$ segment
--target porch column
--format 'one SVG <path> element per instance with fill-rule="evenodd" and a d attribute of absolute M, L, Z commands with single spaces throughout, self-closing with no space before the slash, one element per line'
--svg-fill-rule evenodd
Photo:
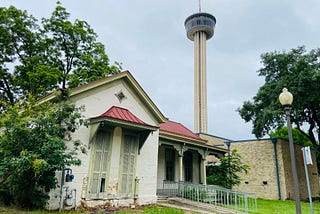
<path fill-rule="evenodd" d="M 207 184 L 206 181 L 206 158 L 208 154 L 209 154 L 208 149 L 202 150 L 204 149 L 199 149 L 198 151 L 200 155 L 201 159 L 200 166 L 200 180 L 199 178 L 201 184 L 205 185 Z"/>
<path fill-rule="evenodd" d="M 183 181 L 183 155 L 179 155 L 179 181 Z"/>
<path fill-rule="evenodd" d="M 179 181 L 184 181 L 183 174 L 183 157 L 184 152 L 188 150 L 188 147 L 184 145 L 182 145 L 176 144 L 172 146 L 178 151 L 179 157 Z"/>
<path fill-rule="evenodd" d="M 203 185 L 204 185 L 208 184 L 206 182 L 206 170 L 205 159 L 202 158 L 201 160 L 200 169 L 201 167 L 200 171 L 201 181 Z"/>

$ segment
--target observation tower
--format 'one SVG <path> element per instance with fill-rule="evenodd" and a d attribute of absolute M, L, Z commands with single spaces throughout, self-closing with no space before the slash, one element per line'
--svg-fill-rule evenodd
<path fill-rule="evenodd" d="M 187 37 L 192 41 L 194 41 L 194 131 L 197 133 L 207 133 L 207 88 L 206 65 L 206 40 L 210 39 L 214 34 L 214 28 L 216 23 L 216 19 L 213 15 L 206 13 L 199 12 L 190 16 L 186 19 L 184 24 L 187 33 Z"/>

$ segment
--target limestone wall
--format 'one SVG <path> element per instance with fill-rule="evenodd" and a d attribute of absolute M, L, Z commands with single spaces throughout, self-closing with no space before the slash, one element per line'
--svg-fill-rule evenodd
<path fill-rule="evenodd" d="M 289 199 L 294 199 L 295 195 L 294 196 L 293 179 L 291 167 L 291 161 L 290 156 L 289 143 L 283 140 L 278 140 L 281 142 L 282 152 L 283 150 L 284 171 L 284 175 L 286 179 L 286 197 Z M 300 189 L 300 195 L 303 200 L 307 199 L 308 195 L 306 179 L 305 171 L 303 161 L 303 155 L 301 149 L 302 147 L 298 145 L 295 145 L 295 155 L 296 165 L 299 183 Z M 320 192 L 319 181 L 318 172 L 316 164 L 316 158 L 314 153 L 312 153 L 313 165 L 311 165 L 307 166 L 308 170 L 310 185 L 311 189 L 312 197 L 318 196 L 319 190 Z"/>
<path fill-rule="evenodd" d="M 285 199 L 294 198 L 293 184 L 289 146 L 288 142 L 283 140 L 277 140 L 276 145 L 276 154 L 274 151 L 274 145 L 270 139 L 266 140 L 244 141 L 231 143 L 231 150 L 237 148 L 243 159 L 243 162 L 247 163 L 251 168 L 248 174 L 242 176 L 243 179 L 241 183 L 236 189 L 243 191 L 256 193 L 257 197 L 269 199 Z M 295 147 L 296 154 L 297 172 L 299 176 L 300 195 L 302 200 L 306 199 L 308 195 L 304 168 L 302 158 L 301 147 L 297 145 Z M 312 189 L 312 195 L 315 196 L 319 193 L 319 181 L 316 164 L 308 167 L 309 169 L 309 176 Z M 276 158 L 278 163 L 278 179 L 277 181 L 276 164 Z M 313 159 L 315 164 L 315 157 L 313 153 Z M 279 181 L 280 186 L 277 185 Z"/>
<path fill-rule="evenodd" d="M 232 151 L 235 147 L 241 155 L 243 162 L 249 165 L 250 167 L 249 173 L 242 175 L 242 182 L 236 189 L 247 192 L 255 192 L 258 198 L 277 199 L 278 197 L 278 191 L 276 175 L 276 169 L 275 164 L 273 143 L 268 140 L 263 141 L 250 141 L 246 142 L 232 143 L 230 147 Z M 279 148 L 277 156 L 281 156 L 281 151 Z M 285 182 L 282 179 L 281 182 Z"/>

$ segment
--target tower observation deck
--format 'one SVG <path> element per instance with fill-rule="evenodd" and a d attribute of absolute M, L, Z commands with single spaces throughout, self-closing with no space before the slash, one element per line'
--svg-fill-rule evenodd
<path fill-rule="evenodd" d="M 207 86 L 206 84 L 207 80 L 206 75 L 206 40 L 210 39 L 214 34 L 214 28 L 216 23 L 216 19 L 213 15 L 206 13 L 197 13 L 190 16 L 186 19 L 184 24 L 187 33 L 187 37 L 192 41 L 194 41 L 194 129 L 196 133 L 207 133 Z"/>

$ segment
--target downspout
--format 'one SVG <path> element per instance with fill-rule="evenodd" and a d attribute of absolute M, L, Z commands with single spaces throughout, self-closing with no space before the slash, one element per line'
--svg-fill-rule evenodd
<path fill-rule="evenodd" d="M 230 177 L 230 157 L 231 159 L 230 154 L 230 147 L 231 143 L 232 142 L 228 141 L 224 143 L 227 145 L 228 149 L 228 163 L 229 167 L 228 165 L 228 170 L 227 173 L 228 171 L 227 178 L 228 180 Z M 229 183 L 227 187 L 228 189 L 232 189 L 232 187 Z"/>
<path fill-rule="evenodd" d="M 281 200 L 281 192 L 280 185 L 279 170 L 278 164 L 277 149 L 277 145 L 276 147 L 277 140 L 276 138 L 272 138 L 271 140 L 273 144 L 274 148 L 274 156 L 276 171 L 276 175 L 278 190 L 278 200 Z"/>
<path fill-rule="evenodd" d="M 60 191 L 59 206 L 59 212 L 61 212 L 63 208 L 63 188 L 65 176 L 65 168 L 63 168 L 62 171 L 61 176 Z"/>

